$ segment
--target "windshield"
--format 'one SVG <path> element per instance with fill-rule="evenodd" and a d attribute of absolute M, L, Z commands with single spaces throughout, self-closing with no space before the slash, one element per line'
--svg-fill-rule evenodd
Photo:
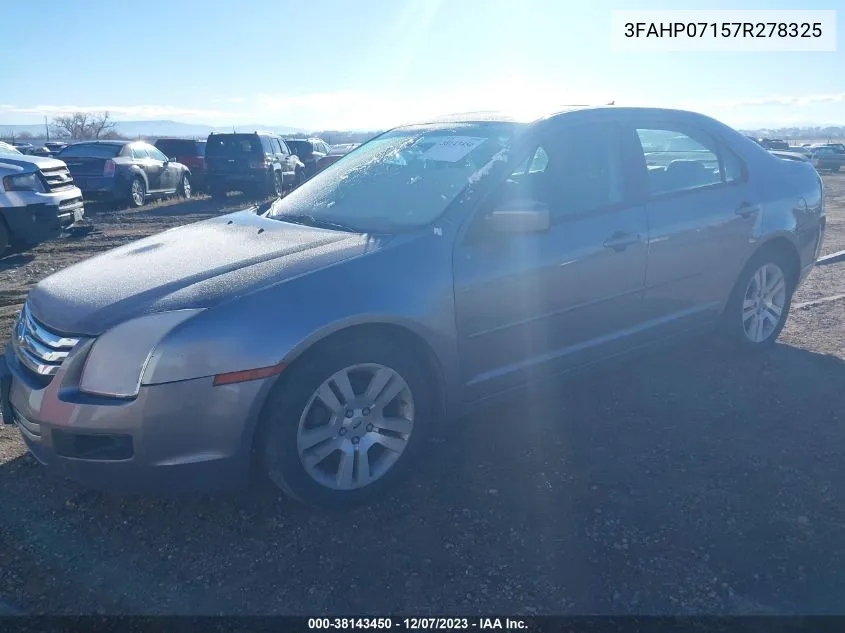
<path fill-rule="evenodd" d="M 226 135 L 211 135 L 208 140 L 205 151 L 206 155 L 243 154 L 262 153 L 262 148 L 261 143 L 257 135 L 253 134 L 228 134 Z"/>
<path fill-rule="evenodd" d="M 115 158 L 120 152 L 123 146 L 116 144 L 75 144 L 67 147 L 60 151 L 58 156 L 68 157 Z"/>
<path fill-rule="evenodd" d="M 280 220 L 291 219 L 343 226 L 358 232 L 389 233 L 406 231 L 426 225 L 438 218 L 466 187 L 488 173 L 493 163 L 505 161 L 515 127 L 512 123 L 486 123 L 443 126 L 419 126 L 397 129 L 382 135 L 356 149 L 274 204 L 269 215 Z"/>

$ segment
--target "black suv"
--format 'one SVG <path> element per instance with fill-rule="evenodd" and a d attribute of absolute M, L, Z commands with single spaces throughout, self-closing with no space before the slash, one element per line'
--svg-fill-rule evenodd
<path fill-rule="evenodd" d="M 224 197 L 228 191 L 234 190 L 261 196 L 280 195 L 297 184 L 297 172 L 303 168 L 303 164 L 290 150 L 284 141 L 278 136 L 268 133 L 252 132 L 254 133 L 213 133 L 208 136 L 205 151 L 207 186 L 213 197 Z"/>

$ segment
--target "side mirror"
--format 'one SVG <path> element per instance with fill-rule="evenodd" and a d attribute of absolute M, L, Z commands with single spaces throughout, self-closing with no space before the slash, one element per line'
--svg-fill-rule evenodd
<path fill-rule="evenodd" d="M 520 201 L 513 201 L 504 203 L 495 209 L 488 217 L 489 226 L 495 233 L 537 233 L 547 231 L 551 225 L 549 208 L 545 203 L 531 200 L 524 200 Z"/>

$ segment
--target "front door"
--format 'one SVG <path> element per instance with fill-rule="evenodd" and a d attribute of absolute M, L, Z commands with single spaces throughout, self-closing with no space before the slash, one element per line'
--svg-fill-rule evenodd
<path fill-rule="evenodd" d="M 482 398 L 542 376 L 571 368 L 626 348 L 626 331 L 639 325 L 647 252 L 648 229 L 645 206 L 631 202 L 618 128 L 611 124 L 554 128 L 541 135 L 523 164 L 501 185 L 492 202 L 476 214 L 454 251 L 454 287 L 462 374 L 468 401 Z M 505 206 L 536 200 L 548 206 L 551 216 L 551 229 L 540 233 L 492 235 L 479 228 L 492 208 Z"/>
<path fill-rule="evenodd" d="M 746 171 L 741 159 L 716 139 L 700 130 L 672 121 L 642 120 L 631 123 L 629 138 L 633 139 L 639 159 L 641 179 L 648 210 L 650 237 L 644 306 L 647 316 L 657 324 L 660 331 L 673 330 L 681 331 L 715 320 L 726 301 L 749 250 L 754 227 L 762 211 L 761 200 L 746 178 Z"/>

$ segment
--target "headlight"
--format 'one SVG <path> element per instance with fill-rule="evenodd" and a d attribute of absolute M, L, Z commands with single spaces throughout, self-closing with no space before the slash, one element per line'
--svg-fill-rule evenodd
<path fill-rule="evenodd" d="M 188 309 L 147 315 L 124 322 L 107 331 L 96 340 L 85 362 L 80 383 L 80 390 L 90 394 L 124 398 L 131 398 L 138 394 L 141 378 L 149 358 L 156 346 L 168 332 L 186 320 L 201 312 L 201 309 Z"/>
<path fill-rule="evenodd" d="M 42 180 L 37 173 L 32 173 L 28 174 L 23 174 L 7 176 L 3 178 L 3 186 L 5 191 L 26 191 L 45 192 Z"/>

